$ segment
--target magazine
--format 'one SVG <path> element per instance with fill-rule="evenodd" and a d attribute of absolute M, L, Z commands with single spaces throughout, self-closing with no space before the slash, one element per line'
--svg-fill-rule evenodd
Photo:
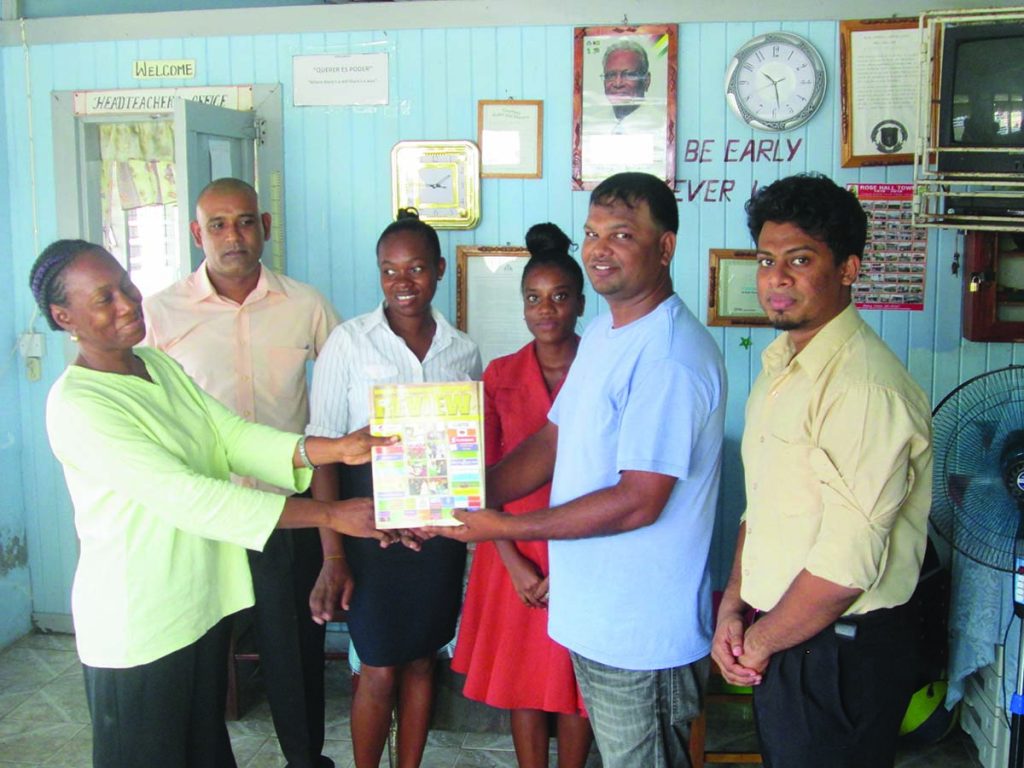
<path fill-rule="evenodd" d="M 397 444 L 373 448 L 372 468 L 376 525 L 380 529 L 407 528 L 431 525 L 459 525 L 451 512 L 458 507 L 473 510 L 482 508 L 485 496 L 485 463 L 483 439 L 483 395 L 481 382 L 380 385 L 372 387 L 370 431 L 376 435 L 398 435 L 402 439 Z"/>

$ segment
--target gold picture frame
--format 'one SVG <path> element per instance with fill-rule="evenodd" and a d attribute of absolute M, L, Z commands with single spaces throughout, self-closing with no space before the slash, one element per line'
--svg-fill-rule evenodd
<path fill-rule="evenodd" d="M 840 21 L 840 38 L 842 167 L 882 165 L 912 164 L 917 127 L 917 104 L 920 75 L 920 30 L 916 17 Z"/>
<path fill-rule="evenodd" d="M 707 324 L 711 326 L 769 326 L 771 323 L 758 302 L 756 279 L 758 256 L 754 250 L 710 249 L 709 254 L 709 278 Z"/>
<path fill-rule="evenodd" d="M 481 178 L 542 178 L 543 123 L 543 100 L 504 100 L 478 100 L 478 143 L 481 153 Z"/>
<path fill-rule="evenodd" d="M 531 256 L 525 247 L 460 245 L 456 249 L 456 326 L 477 343 L 484 365 L 494 358 L 514 352 L 533 339 L 524 321 L 521 288 L 522 271 Z"/>

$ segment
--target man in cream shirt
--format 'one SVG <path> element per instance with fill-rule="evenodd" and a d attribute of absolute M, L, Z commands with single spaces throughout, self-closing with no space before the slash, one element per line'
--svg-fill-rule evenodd
<path fill-rule="evenodd" d="M 850 300 L 866 238 L 866 217 L 855 196 L 821 175 L 784 178 L 759 191 L 747 204 L 748 224 L 759 254 L 757 282 L 760 303 L 777 329 L 785 331 L 762 353 L 763 368 L 749 396 L 742 445 L 747 501 L 731 577 L 720 606 L 711 654 L 729 683 L 754 686 L 754 705 L 764 764 L 769 768 L 889 768 L 893 763 L 897 732 L 916 682 L 916 618 L 910 599 L 916 586 L 925 549 L 931 493 L 930 407 L 928 399 L 893 353 L 860 316 Z M 748 607 L 760 612 L 752 626 L 743 623 Z"/>

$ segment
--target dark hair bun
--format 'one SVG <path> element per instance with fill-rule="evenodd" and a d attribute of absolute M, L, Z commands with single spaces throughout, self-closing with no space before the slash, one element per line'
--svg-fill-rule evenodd
<path fill-rule="evenodd" d="M 553 252 L 567 254 L 572 244 L 571 239 L 555 224 L 549 222 L 532 225 L 528 231 L 525 238 L 526 246 L 532 256 L 541 254 Z"/>
<path fill-rule="evenodd" d="M 433 227 L 420 219 L 417 209 L 413 207 L 402 207 L 396 213 L 395 220 L 387 225 L 377 240 L 376 251 L 379 255 L 382 243 L 390 237 L 402 233 L 410 233 L 422 238 L 427 249 L 436 264 L 440 264 L 442 257 L 439 237 Z"/>

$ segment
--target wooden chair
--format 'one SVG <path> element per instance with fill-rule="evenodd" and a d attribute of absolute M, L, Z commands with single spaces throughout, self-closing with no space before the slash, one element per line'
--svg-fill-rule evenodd
<path fill-rule="evenodd" d="M 719 750 L 709 751 L 705 749 L 707 730 L 707 703 L 721 703 L 740 704 L 752 707 L 752 693 L 738 690 L 727 684 L 721 676 L 716 664 L 712 661 L 704 707 L 699 715 L 691 725 L 691 733 L 689 745 L 691 765 L 695 768 L 703 768 L 708 763 L 761 764 L 761 756 L 759 752 L 738 752 Z M 717 591 L 712 595 L 712 626 L 714 626 L 722 593 Z"/>
<path fill-rule="evenodd" d="M 243 663 L 258 663 L 260 659 L 259 649 L 255 647 L 251 636 L 253 632 L 251 615 L 251 611 L 244 611 L 234 622 L 229 648 L 228 663 L 228 677 L 227 696 L 225 706 L 225 719 L 230 721 L 239 719 L 240 713 L 239 680 L 239 666 Z M 325 651 L 325 660 L 339 660 L 348 659 L 347 644 L 342 649 Z M 347 618 L 347 613 L 339 608 L 331 618 L 331 623 L 344 623 Z"/>
<path fill-rule="evenodd" d="M 692 723 L 689 745 L 691 765 L 695 768 L 702 768 L 707 764 L 729 763 L 734 764 L 761 764 L 761 756 L 759 752 L 747 752 L 720 750 L 706 750 L 705 745 L 707 730 L 707 704 L 724 702 L 752 706 L 752 694 L 747 692 L 739 692 L 727 686 L 713 662 L 705 699 L 705 705 L 699 716 Z"/>

